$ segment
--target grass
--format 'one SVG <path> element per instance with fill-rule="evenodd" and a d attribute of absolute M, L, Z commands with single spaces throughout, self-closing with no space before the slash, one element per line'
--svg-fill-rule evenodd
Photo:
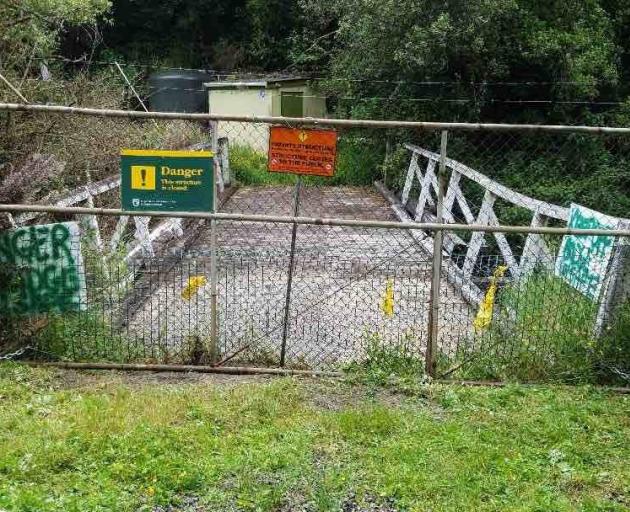
<path fill-rule="evenodd" d="M 386 342 L 376 333 L 366 333 L 364 336 L 365 356 L 362 360 L 350 363 L 345 369 L 347 377 L 350 382 L 365 385 L 373 392 L 380 388 L 390 388 L 405 394 L 416 395 L 424 394 L 429 381 L 425 374 L 425 363 L 418 351 L 413 338 L 406 339 L 396 342 Z"/>
<path fill-rule="evenodd" d="M 575 382 L 614 382 L 614 377 L 608 370 L 608 376 L 602 367 L 603 360 L 628 370 L 630 314 L 623 313 L 614 329 L 598 340 L 594 336 L 594 323 L 598 306 L 560 279 L 552 275 L 540 272 L 532 275 L 526 280 L 507 285 L 499 291 L 496 306 L 498 310 L 489 329 L 485 332 L 476 334 L 470 341 L 469 346 L 458 355 L 455 361 L 446 359 L 444 368 L 465 362 L 456 376 L 465 379 Z"/>
<path fill-rule="evenodd" d="M 139 359 L 141 355 L 141 348 L 132 340 L 127 338 L 122 334 L 117 334 L 106 322 L 103 312 L 87 311 L 58 314 L 49 314 L 43 327 L 32 336 L 32 343 L 41 357 L 68 361 L 119 362 L 127 362 Z"/>
<path fill-rule="evenodd" d="M 235 180 L 244 185 L 258 185 L 291 184 L 295 183 L 295 177 L 289 174 L 275 173 L 270 173 L 267 169 L 267 158 L 265 154 L 245 145 L 235 145 L 230 148 L 230 168 Z"/>
<path fill-rule="evenodd" d="M 390 506 L 394 510 L 542 510 L 627 510 L 630 505 L 630 398 L 585 387 L 511 387 L 497 389 L 431 385 L 425 397 L 377 399 L 363 393 L 363 387 L 287 378 L 219 386 L 210 379 L 158 384 L 145 375 L 143 382 L 107 372 L 97 375 L 56 372 L 4 363 L 0 367 L 0 509 L 26 511 L 152 510 L 194 502 L 198 511 L 362 510 L 350 507 L 369 501 Z"/>

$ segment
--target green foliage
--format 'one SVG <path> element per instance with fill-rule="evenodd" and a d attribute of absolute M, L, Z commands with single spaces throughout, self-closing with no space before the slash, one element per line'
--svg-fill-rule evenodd
<path fill-rule="evenodd" d="M 371 137 L 347 136 L 342 136 L 339 141 L 335 174 L 333 178 L 310 177 L 303 177 L 303 184 L 328 185 L 353 185 L 357 186 L 370 185 L 379 175 L 384 155 L 379 151 L 378 146 Z M 235 180 L 244 185 L 261 185 L 294 184 L 296 178 L 290 174 L 269 172 L 267 168 L 267 155 L 246 145 L 235 145 L 230 147 L 230 168 Z"/>
<path fill-rule="evenodd" d="M 598 381 L 628 386 L 630 382 L 630 300 L 617 309 L 616 316 L 611 327 L 598 339 L 593 348 L 593 354 L 594 368 Z"/>
<path fill-rule="evenodd" d="M 245 66 L 267 69 L 280 69 L 288 64 L 287 56 L 290 46 L 290 35 L 301 23 L 296 0 L 276 0 L 270 1 L 248 0 L 161 0 L 158 5 L 153 0 L 117 0 L 114 5 L 112 25 L 105 32 L 106 42 L 127 58 L 146 60 L 147 55 L 165 65 L 196 67 L 203 66 L 218 69 L 234 70 Z"/>
<path fill-rule="evenodd" d="M 64 361 L 107 362 L 129 362 L 136 361 L 140 358 L 142 348 L 122 334 L 117 334 L 108 323 L 102 312 L 94 311 L 85 311 L 74 313 L 50 314 L 45 318 L 43 327 L 35 332 L 30 341 L 34 345 L 39 357 L 50 358 Z"/>
<path fill-rule="evenodd" d="M 366 108 L 375 116 L 449 120 L 456 120 L 505 117 L 505 108 L 491 103 L 492 99 L 526 99 L 543 94 L 560 99 L 593 98 L 607 85 L 616 85 L 619 75 L 613 16 L 603 9 L 598 1 L 575 0 L 568 10 L 564 4 L 521 0 L 483 1 L 458 1 L 441 4 L 424 0 L 419 2 L 340 0 L 323 5 L 315 0 L 302 0 L 304 15 L 310 22 L 296 41 L 295 60 L 326 66 L 334 79 L 329 85 L 330 90 L 355 97 L 381 96 L 392 99 L 370 105 L 369 101 L 355 101 L 349 109 Z M 473 101 L 468 105 L 404 102 L 405 98 L 416 96 L 439 98 L 465 96 Z M 492 81 L 521 81 L 525 80 L 563 83 L 540 88 L 493 87 Z M 402 83 L 393 88 L 391 81 L 456 81 L 454 86 L 438 84 L 432 87 L 418 87 L 411 83 Z M 384 83 L 364 82 L 360 79 L 383 79 Z M 330 37 L 321 37 L 332 28 L 336 29 Z M 555 115 L 565 115 L 561 108 Z M 338 78 L 352 79 L 347 83 Z"/>
<path fill-rule="evenodd" d="M 358 361 L 349 364 L 345 369 L 350 382 L 365 384 L 374 390 L 379 387 L 389 387 L 407 394 L 421 394 L 425 393 L 428 381 L 425 374 L 425 367 L 423 359 L 416 353 L 417 349 L 413 339 L 390 343 L 382 339 L 377 333 L 366 333 L 364 337 L 365 357 Z"/>
<path fill-rule="evenodd" d="M 10 68 L 14 66 L 21 68 L 26 65 L 31 56 L 46 57 L 54 53 L 58 46 L 63 33 L 73 27 L 83 27 L 87 32 L 89 28 L 95 28 L 96 24 L 109 10 L 112 3 L 108 0 L 5 0 L 0 5 L 0 64 L 5 68 Z"/>
<path fill-rule="evenodd" d="M 459 510 L 598 510 L 619 511 L 627 509 L 630 477 L 629 415 L 630 402 L 626 397 L 599 392 L 590 388 L 518 387 L 495 389 L 434 386 L 432 401 L 409 398 L 399 403 L 378 403 L 361 395 L 361 388 L 348 388 L 343 394 L 313 380 L 284 379 L 220 387 L 203 380 L 199 382 L 155 384 L 156 377 L 124 376 L 113 373 L 65 373 L 0 363 L 0 508 L 19 511 L 114 510 L 126 511 L 176 509 L 260 511 L 289 510 L 327 511 L 373 509 L 454 511 Z"/>
<path fill-rule="evenodd" d="M 444 369 L 461 366 L 455 376 L 468 379 L 497 380 L 581 382 L 619 382 L 613 368 L 626 372 L 629 367 L 630 342 L 629 337 L 630 315 L 627 307 L 622 311 L 614 328 L 599 340 L 594 338 L 594 324 L 598 306 L 562 280 L 552 275 L 542 272 L 533 275 L 520 283 L 509 284 L 499 291 L 496 307 L 498 310 L 489 329 L 473 337 L 466 348 L 453 360 L 447 357 L 442 364 Z"/>
<path fill-rule="evenodd" d="M 326 183 L 332 185 L 353 185 L 357 186 L 370 185 L 380 177 L 381 166 L 384 159 L 384 145 L 378 137 L 370 133 L 358 134 L 351 133 L 340 136 L 338 143 L 337 156 L 335 175 L 331 180 L 327 179 Z"/>
<path fill-rule="evenodd" d="M 230 147 L 230 170 L 235 180 L 244 185 L 260 185 L 283 184 L 291 184 L 295 182 L 295 178 L 291 175 L 280 173 L 270 173 L 267 169 L 267 158 L 265 154 L 245 145 L 235 145 Z"/>

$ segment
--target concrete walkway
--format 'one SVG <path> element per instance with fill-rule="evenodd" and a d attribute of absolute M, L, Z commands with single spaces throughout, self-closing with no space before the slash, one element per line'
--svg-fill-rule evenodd
<path fill-rule="evenodd" d="M 399 346 L 421 357 L 425 347 L 431 267 L 431 260 L 405 230 L 312 226 L 299 226 L 297 233 L 295 267 L 286 345 L 287 365 L 297 367 L 328 368 L 362 358 L 370 344 L 377 342 Z M 292 226 L 233 221 L 219 223 L 219 297 L 220 347 L 223 357 L 242 350 L 232 361 L 240 364 L 277 365 L 282 339 Z M 183 259 L 169 269 L 158 287 L 131 316 L 128 329 L 155 359 L 189 362 L 203 362 L 203 347 L 208 345 L 210 328 L 210 230 L 205 227 L 186 251 Z M 374 189 L 350 187 L 302 187 L 299 215 L 374 220 L 398 220 L 387 201 Z M 293 211 L 293 187 L 241 187 L 226 203 L 221 211 L 255 214 L 291 215 Z M 467 339 L 471 323 L 471 310 L 454 288 L 442 280 L 441 347 L 449 351 Z M 187 301 L 181 295 L 190 277 L 206 277 L 206 281 Z M 384 299 L 393 295 L 393 315 L 383 309 Z"/>

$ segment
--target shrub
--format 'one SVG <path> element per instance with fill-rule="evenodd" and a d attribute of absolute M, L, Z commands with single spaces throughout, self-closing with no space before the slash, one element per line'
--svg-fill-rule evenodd
<path fill-rule="evenodd" d="M 369 185 L 381 175 L 383 163 L 383 156 L 373 138 L 356 136 L 340 135 L 338 143 L 335 175 L 331 178 L 305 176 L 302 181 L 307 185 L 343 185 L 362 186 Z M 277 173 L 272 173 L 267 170 L 267 155 L 246 145 L 235 145 L 230 148 L 230 168 L 235 179 L 243 185 L 258 185 L 291 184 L 295 183 L 295 177 L 289 174 Z"/>
<path fill-rule="evenodd" d="M 265 154 L 245 145 L 235 145 L 230 148 L 229 158 L 230 166 L 230 170 L 235 180 L 244 185 L 256 185 L 289 184 L 294 183 L 295 178 L 289 174 L 275 173 L 270 173 L 267 169 L 267 157 Z"/>
<path fill-rule="evenodd" d="M 32 336 L 32 343 L 38 352 L 38 357 L 45 357 L 57 360 L 65 360 L 91 362 L 100 362 L 105 361 L 122 363 L 138 360 L 141 354 L 141 347 L 123 335 L 115 332 L 105 319 L 103 313 L 89 310 L 84 312 L 53 314 L 47 315 L 43 327 Z"/>

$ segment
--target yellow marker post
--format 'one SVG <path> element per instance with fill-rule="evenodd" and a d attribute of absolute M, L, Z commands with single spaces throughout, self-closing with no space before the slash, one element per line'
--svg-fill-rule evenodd
<path fill-rule="evenodd" d="M 483 300 L 480 304 L 477 314 L 473 322 L 473 326 L 476 332 L 480 332 L 486 329 L 490 325 L 492 320 L 495 297 L 499 280 L 503 277 L 508 267 L 500 265 L 496 268 L 490 280 L 490 284 Z"/>
<path fill-rule="evenodd" d="M 181 295 L 184 300 L 191 300 L 192 296 L 196 294 L 200 288 L 207 284 L 207 280 L 205 276 L 194 276 L 189 278 L 187 284 L 182 291 Z"/>
<path fill-rule="evenodd" d="M 394 315 L 394 293 L 393 282 L 391 279 L 387 281 L 386 286 L 381 305 L 381 309 L 386 317 L 391 317 Z"/>

